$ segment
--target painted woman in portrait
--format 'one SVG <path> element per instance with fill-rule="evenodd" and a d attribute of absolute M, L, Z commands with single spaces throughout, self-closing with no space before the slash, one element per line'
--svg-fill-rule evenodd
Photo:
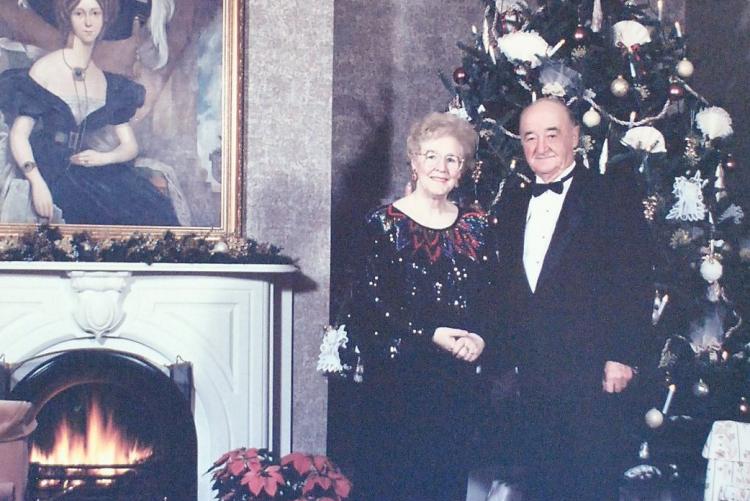
<path fill-rule="evenodd" d="M 140 149 L 129 121 L 144 103 L 145 91 L 142 86 L 121 75 L 102 70 L 92 58 L 96 44 L 116 15 L 118 3 L 112 0 L 55 0 L 55 21 L 65 41 L 64 46 L 41 57 L 28 69 L 10 69 L 0 75 L 0 108 L 10 126 L 9 142 L 12 157 L 30 184 L 33 209 L 42 218 L 53 219 L 55 206 L 61 210 L 63 222 L 71 224 L 175 226 L 180 224 L 170 199 L 152 182 L 137 171 L 133 162 Z"/>

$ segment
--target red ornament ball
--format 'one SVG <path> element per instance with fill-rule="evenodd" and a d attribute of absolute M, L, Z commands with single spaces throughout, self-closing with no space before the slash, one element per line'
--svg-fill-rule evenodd
<path fill-rule="evenodd" d="M 735 158 L 730 154 L 726 156 L 726 158 L 724 163 L 727 169 L 732 170 L 733 170 L 737 167 L 737 163 Z"/>
<path fill-rule="evenodd" d="M 684 97 L 685 90 L 683 86 L 677 83 L 673 83 L 669 85 L 668 93 L 669 99 L 673 101 L 678 101 Z"/>
<path fill-rule="evenodd" d="M 453 79 L 456 84 L 461 85 L 465 84 L 467 79 L 467 74 L 464 68 L 463 67 L 459 67 L 454 70 L 453 75 Z"/>
<path fill-rule="evenodd" d="M 584 43 L 588 37 L 588 33 L 585 27 L 579 24 L 574 31 L 573 36 L 574 40 L 579 44 Z"/>

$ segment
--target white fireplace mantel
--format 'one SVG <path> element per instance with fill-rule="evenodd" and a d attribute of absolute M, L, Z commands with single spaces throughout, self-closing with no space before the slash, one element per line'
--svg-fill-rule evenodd
<path fill-rule="evenodd" d="M 117 350 L 141 356 L 166 372 L 168 366 L 181 359 L 192 363 L 195 389 L 194 417 L 198 440 L 198 501 L 211 500 L 210 477 L 201 474 L 226 450 L 243 446 L 272 448 L 283 454 L 290 452 L 292 413 L 292 278 L 296 268 L 291 265 L 256 265 L 18 262 L 0 262 L 0 353 L 8 364 L 15 365 L 37 356 L 67 350 L 95 348 Z M 35 366 L 32 362 L 23 364 L 12 376 L 16 382 Z"/>

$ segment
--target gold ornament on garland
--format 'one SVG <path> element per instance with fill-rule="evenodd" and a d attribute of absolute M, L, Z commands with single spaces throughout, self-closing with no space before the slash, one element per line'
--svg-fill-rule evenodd
<path fill-rule="evenodd" d="M 676 66 L 676 71 L 679 76 L 683 78 L 688 78 L 692 76 L 694 72 L 694 66 L 692 62 L 686 58 L 684 58 L 678 62 Z"/>
<path fill-rule="evenodd" d="M 621 75 L 617 75 L 619 76 L 611 82 L 610 89 L 613 95 L 617 97 L 624 97 L 628 93 L 630 86 L 629 82 Z"/>
<path fill-rule="evenodd" d="M 169 231 L 161 235 L 135 233 L 117 240 L 110 238 L 96 239 L 86 232 L 63 235 L 59 228 L 41 224 L 36 229 L 16 237 L 6 237 L 0 241 L 0 260 L 7 261 L 109 262 L 178 263 L 263 264 L 294 264 L 292 259 L 280 253 L 281 249 L 274 245 L 233 236 L 228 238 L 228 242 L 214 240 L 193 234 L 188 234 L 179 236 Z M 215 251 L 217 246 L 226 249 L 222 252 Z"/>

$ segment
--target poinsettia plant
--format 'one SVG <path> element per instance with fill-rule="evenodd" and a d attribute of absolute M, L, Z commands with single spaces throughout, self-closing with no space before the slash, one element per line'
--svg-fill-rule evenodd
<path fill-rule="evenodd" d="M 325 456 L 293 452 L 279 459 L 269 449 L 241 448 L 224 453 L 206 473 L 212 473 L 213 488 L 216 492 L 216 499 L 223 501 L 278 500 L 299 501 L 344 501 L 348 499 L 351 489 L 351 483 L 335 464 Z"/>

